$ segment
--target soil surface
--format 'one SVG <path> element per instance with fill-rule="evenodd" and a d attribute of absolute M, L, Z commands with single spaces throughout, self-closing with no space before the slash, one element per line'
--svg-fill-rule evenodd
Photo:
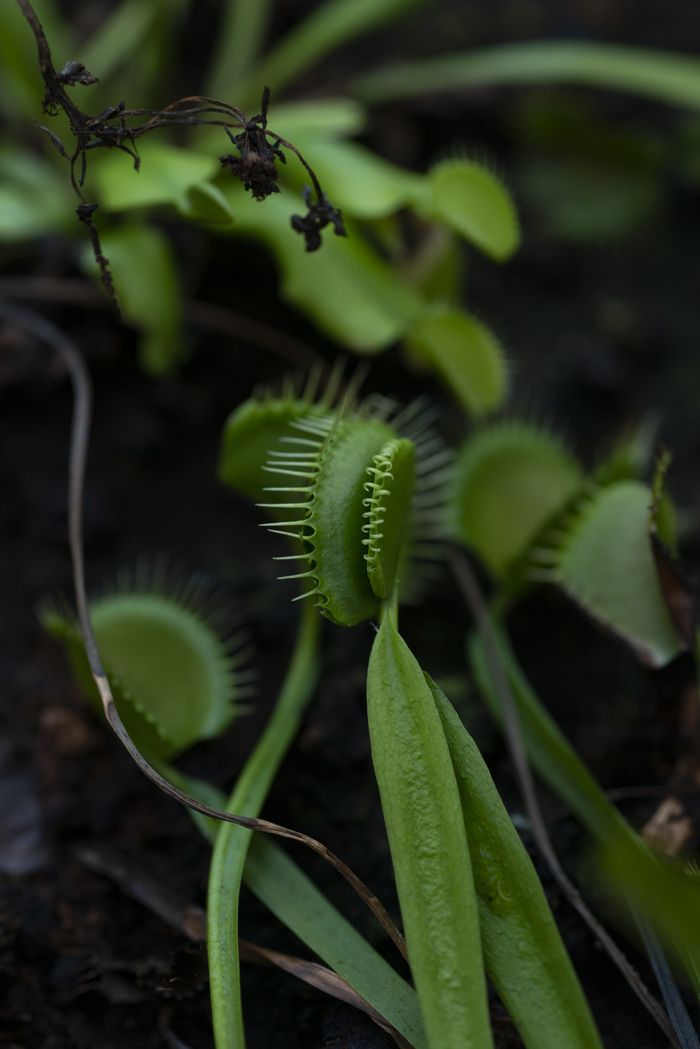
<path fill-rule="evenodd" d="M 0 602 L 0 1045 L 13 1049 L 148 1049 L 166 1046 L 208 1049 L 212 1045 L 205 960 L 187 938 L 134 898 L 133 884 L 144 878 L 181 903 L 203 905 L 209 852 L 186 812 L 152 788 L 80 698 L 59 647 L 42 632 L 35 612 L 42 599 L 71 591 L 66 531 L 66 464 L 71 402 L 65 375 L 51 354 L 10 325 L 0 332 Z M 70 333 L 85 354 L 96 388 L 85 512 L 85 550 L 91 587 L 108 586 L 119 568 L 165 551 L 212 586 L 251 627 L 260 679 L 256 702 L 221 739 L 194 749 L 182 761 L 183 769 L 228 789 L 265 723 L 285 668 L 297 616 L 291 585 L 275 582 L 275 540 L 259 529 L 256 511 L 217 482 L 216 467 L 222 423 L 255 385 L 281 375 L 289 362 L 238 338 L 189 331 L 191 357 L 178 374 L 162 380 L 145 376 L 136 363 L 135 337 L 104 310 L 80 308 L 67 301 L 35 305 Z M 515 406 L 562 429 L 576 452 L 590 464 L 628 427 L 652 411 L 675 458 L 669 484 L 681 510 L 683 555 L 692 580 L 700 552 L 700 372 L 696 258 L 700 226 L 697 191 L 670 166 L 661 173 L 663 205 L 628 238 L 575 246 L 540 231 L 534 212 L 524 207 L 524 248 L 505 268 L 469 255 L 468 302 L 499 331 L 512 355 Z M 632 822 L 640 827 L 672 789 L 681 796 L 697 835 L 699 804 L 697 691 L 689 658 L 653 674 L 617 643 L 604 636 L 554 592 L 540 590 L 519 607 L 511 622 L 525 670 L 572 741 Z M 372 627 L 344 630 L 325 624 L 322 684 L 264 808 L 264 816 L 319 838 L 340 854 L 398 915 L 366 730 L 363 685 Z M 272 969 L 245 965 L 242 980 L 249 1045 L 255 1049 L 378 1049 L 395 1044 L 366 1017 Z M 394 160 L 417 168 L 466 137 L 507 172 L 523 158 L 510 136 L 514 94 L 507 92 L 376 113 L 366 140 Z M 423 665 L 447 687 L 480 745 L 511 812 L 523 811 L 503 744 L 468 678 L 463 647 L 469 619 L 446 573 L 428 604 L 404 614 L 402 629 Z M 304 320 L 277 301 L 275 273 L 264 251 L 251 246 L 243 252 L 162 219 L 184 258 L 194 259 L 190 293 L 287 331 L 330 361 L 336 352 Z M 609 1049 L 662 1049 L 667 1044 L 532 854 Z M 502 3 L 481 27 L 466 19 L 453 43 L 568 33 L 644 43 L 652 17 L 631 18 L 638 5 L 596 3 L 559 5 Z M 592 894 L 586 839 L 560 803 L 542 788 L 542 800 L 553 838 L 567 869 L 605 918 L 611 902 Z M 374 361 L 366 387 L 406 398 L 426 389 L 438 401 L 446 438 L 458 441 L 463 425 L 439 389 L 406 372 L 396 350 Z M 296 848 L 294 857 L 357 927 L 393 961 L 392 950 L 358 900 L 326 865 Z M 4 250 L 2 274 L 77 278 L 73 245 L 40 242 L 20 259 Z M 306 950 L 244 891 L 241 935 L 262 945 L 304 956 Z M 644 122 L 663 137 L 674 131 L 679 115 L 662 107 L 595 95 L 605 119 Z M 493 1002 L 497 1049 L 514 1049 L 521 1044 L 500 1004 Z M 391 54 L 417 53 L 426 14 L 391 41 Z M 448 39 L 458 5 L 438 4 L 435 40 Z M 667 13 L 660 44 L 688 47 Z M 625 948 L 651 987 L 654 977 L 633 939 Z M 363 54 L 351 48 L 342 61 L 357 69 Z M 531 14 L 524 29 L 515 14 L 526 7 Z M 303 4 L 282 5 L 290 20 Z"/>

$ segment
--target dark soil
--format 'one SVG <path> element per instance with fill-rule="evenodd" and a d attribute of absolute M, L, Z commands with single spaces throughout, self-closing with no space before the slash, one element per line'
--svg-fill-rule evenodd
<path fill-rule="evenodd" d="M 0 361 L 0 526 L 3 555 L 0 561 L 0 740 L 0 1045 L 13 1049 L 146 1049 L 167 1046 L 211 1047 L 205 963 L 198 950 L 115 882 L 84 863 L 87 846 L 188 903 L 203 904 L 209 851 L 185 812 L 150 786 L 80 699 L 60 650 L 40 629 L 34 610 L 44 597 L 70 590 L 65 494 L 70 397 L 65 376 L 49 352 L 5 328 Z M 155 381 L 137 367 L 133 336 L 106 313 L 59 304 L 45 309 L 82 347 L 95 380 L 95 420 L 90 454 L 85 529 L 88 575 L 95 589 L 140 557 L 167 551 L 220 589 L 253 631 L 261 680 L 255 707 L 216 742 L 199 747 L 183 760 L 183 768 L 226 789 L 261 731 L 285 667 L 296 618 L 291 592 L 274 580 L 275 542 L 258 528 L 256 512 L 217 482 L 216 465 L 222 421 L 256 384 L 283 372 L 285 362 L 241 342 L 192 334 L 192 358 L 176 377 Z M 666 174 L 663 212 L 625 241 L 577 248 L 540 236 L 531 214 L 524 213 L 525 246 L 513 263 L 501 269 L 470 256 L 469 301 L 502 334 L 513 355 L 516 404 L 562 428 L 578 453 L 591 463 L 623 429 L 652 409 L 661 419 L 661 434 L 676 455 L 669 482 L 688 523 L 682 545 L 691 576 L 700 551 L 697 527 L 700 381 L 696 259 L 700 222 L 696 193 Z M 539 592 L 513 618 L 514 638 L 526 670 L 568 735 L 607 790 L 631 790 L 620 803 L 633 823 L 641 826 L 673 784 L 698 825 L 700 779 L 689 757 L 698 741 L 697 695 L 689 659 L 652 674 L 551 592 Z M 371 771 L 364 707 L 364 673 L 372 628 L 347 631 L 326 625 L 324 680 L 265 807 L 264 816 L 320 838 L 343 857 L 397 914 L 378 798 Z M 366 1018 L 273 970 L 246 965 L 243 974 L 249 1045 L 258 1049 L 377 1049 L 394 1044 Z M 522 811 L 502 742 L 471 688 L 462 654 L 467 618 L 449 578 L 442 579 L 429 606 L 405 614 L 405 634 L 426 668 L 446 683 L 479 742 L 511 811 Z M 518 161 L 508 133 L 511 95 L 468 100 L 457 110 L 376 115 L 370 134 L 372 144 L 401 162 L 419 165 L 456 138 L 476 138 L 505 171 Z M 250 248 L 243 260 L 196 231 L 173 229 L 185 257 L 196 259 L 197 294 L 296 333 L 331 360 L 333 349 L 275 298 L 275 277 L 264 252 Z M 664 1040 L 540 866 L 549 897 L 609 1049 L 663 1049 Z M 553 26 L 550 5 L 528 4 L 540 32 L 575 31 L 631 41 L 632 4 L 605 19 L 606 4 L 569 5 L 564 27 Z M 591 881 L 585 839 L 559 802 L 542 790 L 552 836 L 569 871 L 586 891 Z M 354 923 L 393 960 L 392 952 L 360 903 L 324 864 L 296 849 L 294 856 Z M 303 955 L 306 950 L 244 892 L 241 933 L 256 943 Z M 74 274 L 72 256 L 59 244 L 39 244 L 27 264 L 8 258 L 3 273 Z M 367 386 L 406 397 L 422 388 L 393 351 L 375 362 Z M 663 134 L 675 117 L 665 110 L 598 98 L 602 112 L 647 120 Z M 498 1049 L 521 1045 L 502 1008 L 493 1002 Z M 451 406 L 440 403 L 447 436 L 458 440 L 461 425 Z M 633 941 L 626 949 L 650 985 L 654 978 Z M 482 38 L 507 30 L 490 22 Z M 667 27 L 667 45 L 685 44 Z M 605 916 L 610 901 L 591 898 Z"/>

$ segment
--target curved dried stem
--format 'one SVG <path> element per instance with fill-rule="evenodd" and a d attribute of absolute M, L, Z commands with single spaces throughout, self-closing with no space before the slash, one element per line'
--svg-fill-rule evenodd
<path fill-rule="evenodd" d="M 108 723 L 141 772 L 165 794 L 189 808 L 213 819 L 236 824 L 251 830 L 276 836 L 304 845 L 327 861 L 346 880 L 375 916 L 403 957 L 407 957 L 404 939 L 383 905 L 358 876 L 334 853 L 318 840 L 302 833 L 265 820 L 228 813 L 199 801 L 170 783 L 153 768 L 133 742 L 120 717 L 100 655 L 91 619 L 86 588 L 82 531 L 83 490 L 92 410 L 92 391 L 89 377 L 77 347 L 66 335 L 40 316 L 0 303 L 0 316 L 20 325 L 54 348 L 62 357 L 69 372 L 74 395 L 69 461 L 68 504 L 69 539 L 76 602 L 81 633 L 91 674 L 99 693 Z"/>

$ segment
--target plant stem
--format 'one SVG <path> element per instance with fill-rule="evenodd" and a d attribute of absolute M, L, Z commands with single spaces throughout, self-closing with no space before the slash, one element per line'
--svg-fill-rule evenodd
<path fill-rule="evenodd" d="M 240 976 L 238 946 L 238 900 L 251 834 L 250 830 L 231 824 L 221 826 L 216 839 L 210 869 L 208 893 L 208 948 L 212 1013 L 216 1049 L 241 1049 L 245 1044 L 240 993 Z M 302 713 L 315 687 L 319 668 L 318 649 L 319 617 L 315 607 L 307 605 L 303 610 L 293 657 L 276 706 L 264 732 L 242 771 L 229 798 L 227 811 L 253 816 L 259 813 L 281 761 L 297 730 Z"/>

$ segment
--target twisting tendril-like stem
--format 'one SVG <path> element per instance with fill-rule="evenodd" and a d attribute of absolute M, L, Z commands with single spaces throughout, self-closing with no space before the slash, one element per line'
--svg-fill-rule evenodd
<path fill-rule="evenodd" d="M 68 503 L 69 540 L 75 594 L 79 623 L 91 674 L 100 697 L 107 722 L 141 772 L 165 794 L 189 808 L 211 818 L 302 844 L 323 858 L 340 873 L 372 912 L 402 955 L 407 957 L 404 939 L 381 902 L 346 864 L 321 842 L 298 831 L 264 820 L 223 811 L 198 800 L 171 784 L 152 767 L 138 749 L 125 728 L 116 706 L 109 681 L 101 659 L 91 620 L 86 588 L 82 531 L 83 490 L 92 410 L 92 392 L 90 380 L 81 356 L 75 344 L 56 327 L 38 315 L 0 303 L 0 316 L 26 329 L 55 349 L 63 359 L 69 372 L 74 394 L 69 460 Z"/>

